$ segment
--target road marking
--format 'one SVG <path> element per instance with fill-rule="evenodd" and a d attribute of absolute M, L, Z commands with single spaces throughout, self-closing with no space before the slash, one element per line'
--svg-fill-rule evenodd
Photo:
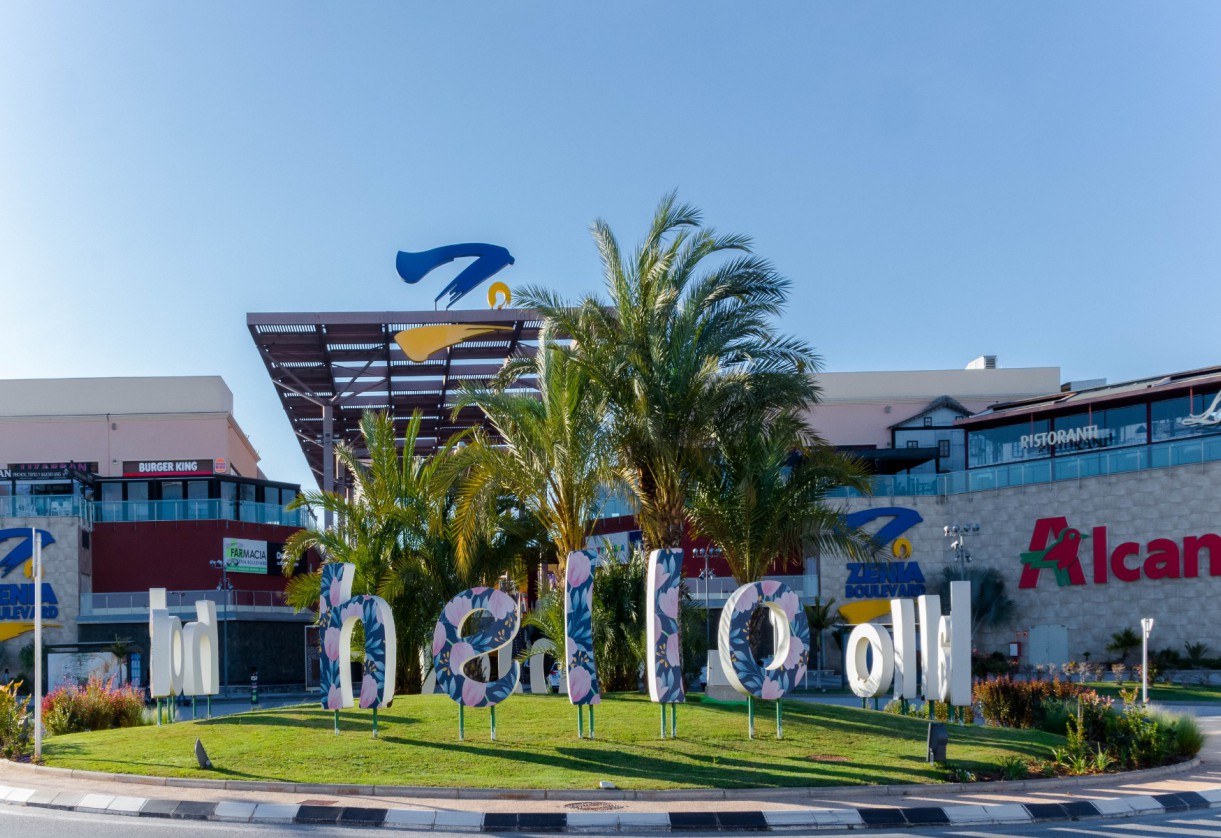
<path fill-rule="evenodd" d="M 1178 827 L 1174 827 L 1164 824 L 1156 824 L 1156 833 L 1166 835 L 1203 836 L 1210 838 L 1221 838 L 1221 829 L 1217 828 L 1216 822 L 1211 822 L 1212 829 L 1193 829 Z M 1131 831 L 1147 831 L 1146 827 L 1134 824 L 1114 824 L 1113 828 Z M 1170 823 L 1183 823 L 1177 820 Z"/>

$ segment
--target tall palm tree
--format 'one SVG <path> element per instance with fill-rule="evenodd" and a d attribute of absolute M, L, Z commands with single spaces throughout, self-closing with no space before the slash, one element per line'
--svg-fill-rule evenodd
<path fill-rule="evenodd" d="M 556 549 L 562 576 L 568 554 L 584 549 L 599 509 L 607 474 L 607 437 L 593 383 L 584 369 L 552 339 L 552 327 L 544 323 L 537 354 L 516 360 L 511 372 L 488 388 L 466 384 L 462 388 L 455 411 L 474 404 L 482 409 L 501 441 L 495 442 L 480 433 L 447 460 L 446 469 L 465 471 L 457 493 L 459 558 L 465 561 L 469 556 L 482 512 L 496 495 L 508 495 L 546 530 Z M 520 374 L 532 374 L 537 381 L 538 395 L 508 390 L 509 383 Z"/>
<path fill-rule="evenodd" d="M 551 291 L 529 287 L 520 295 L 524 304 L 536 309 L 562 334 L 573 339 L 570 355 L 598 386 L 605 404 L 619 476 L 635 495 L 646 549 L 679 546 L 685 526 L 687 488 L 723 415 L 748 408 L 760 417 L 778 409 L 802 407 L 816 398 L 818 390 L 812 376 L 821 361 L 804 342 L 777 334 L 772 322 L 786 301 L 789 285 L 766 260 L 752 254 L 748 237 L 722 234 L 701 226 L 701 212 L 670 194 L 662 199 L 643 243 L 630 255 L 624 254 L 606 222 L 596 221 L 591 229 L 601 257 L 609 303 L 591 294 L 572 308 Z"/>
<path fill-rule="evenodd" d="M 865 493 L 869 487 L 868 475 L 859 463 L 816 441 L 803 443 L 797 418 L 790 416 L 776 419 L 769 428 L 756 424 L 743 424 L 731 435 L 719 437 L 707 467 L 699 472 L 690 497 L 689 510 L 694 530 L 723 548 L 724 557 L 739 585 L 760 580 L 776 560 L 830 550 L 861 561 L 873 557 L 874 543 L 869 535 L 843 526 L 842 512 L 826 500 L 831 489 L 845 485 Z"/>
<path fill-rule="evenodd" d="M 305 529 L 294 534 L 286 544 L 283 570 L 289 576 L 298 557 L 308 548 L 317 548 L 327 562 L 349 562 L 355 565 L 353 594 L 377 594 L 387 601 L 394 615 L 399 646 L 398 655 L 399 688 L 406 691 L 417 690 L 422 677 L 420 651 L 430 645 L 437 614 L 450 598 L 474 584 L 491 584 L 525 554 L 530 535 L 527 523 L 513 517 L 511 510 L 494 509 L 482 518 L 487 525 L 471 536 L 468 560 L 459 565 L 454 530 L 455 495 L 448 475 L 439 468 L 450 449 L 446 448 L 431 458 L 401 453 L 392 417 L 382 413 L 365 413 L 360 423 L 367 456 L 359 456 L 352 446 L 336 445 L 336 456 L 354 478 L 355 490 L 350 497 L 318 491 L 303 492 L 291 506 L 331 511 L 337 523 L 333 529 Z M 289 578 L 285 600 L 300 610 L 317 605 L 321 572 Z M 407 425 L 401 450 L 413 453 L 422 420 L 418 411 Z"/>

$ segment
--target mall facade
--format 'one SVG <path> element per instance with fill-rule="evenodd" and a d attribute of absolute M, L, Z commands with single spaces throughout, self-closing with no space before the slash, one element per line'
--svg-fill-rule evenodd
<path fill-rule="evenodd" d="M 44 571 L 44 641 L 52 653 L 96 653 L 124 640 L 131 650 L 130 673 L 137 682 L 147 681 L 148 588 L 166 587 L 172 613 L 193 620 L 197 600 L 215 601 L 222 628 L 222 679 L 233 686 L 248 685 L 250 668 L 258 667 L 262 684 L 306 684 L 311 613 L 297 614 L 283 603 L 284 580 L 279 563 L 284 542 L 305 524 L 304 512 L 285 509 L 299 493 L 299 486 L 267 479 L 258 468 L 258 455 L 233 416 L 233 395 L 219 376 L 0 381 L 0 551 L 0 666 L 14 674 L 29 674 L 20 652 L 33 641 L 32 532 L 40 533 Z"/>

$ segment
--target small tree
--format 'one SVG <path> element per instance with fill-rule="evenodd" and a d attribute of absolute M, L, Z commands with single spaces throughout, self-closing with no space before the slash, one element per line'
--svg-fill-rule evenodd
<path fill-rule="evenodd" d="M 1002 625 L 1008 622 L 1015 608 L 1015 602 L 1007 595 L 1004 577 L 994 568 L 972 568 L 968 569 L 964 580 L 957 569 L 948 568 L 944 571 L 940 589 L 944 607 L 948 607 L 948 601 L 951 581 L 967 581 L 971 584 L 972 635 L 978 634 L 979 629 L 991 626 Z"/>
<path fill-rule="evenodd" d="M 1120 654 L 1120 663 L 1126 664 L 1129 654 L 1142 644 L 1141 638 L 1130 628 L 1126 628 L 1112 635 L 1112 642 L 1107 645 L 1107 651 Z"/>
<path fill-rule="evenodd" d="M 823 653 L 823 633 L 834 626 L 838 619 L 838 610 L 834 608 L 835 599 L 831 598 L 824 604 L 819 597 L 815 597 L 814 603 L 804 608 L 810 628 L 816 656 L 816 668 L 820 670 L 824 668 Z"/>

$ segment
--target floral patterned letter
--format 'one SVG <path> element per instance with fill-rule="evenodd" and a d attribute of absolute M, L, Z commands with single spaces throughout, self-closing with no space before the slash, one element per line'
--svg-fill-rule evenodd
<path fill-rule="evenodd" d="M 567 685 L 570 702 L 575 705 L 595 704 L 600 703 L 600 689 L 593 647 L 592 622 L 593 560 L 596 554 L 591 551 L 577 551 L 569 554 L 565 583 L 565 651 L 568 672 Z"/>
<path fill-rule="evenodd" d="M 685 701 L 685 692 L 682 677 L 682 660 L 679 621 L 679 600 L 681 588 L 682 551 L 673 549 L 654 550 L 650 555 L 646 599 L 647 651 L 647 670 L 646 675 L 651 701 L 665 704 Z"/>
<path fill-rule="evenodd" d="M 487 587 L 476 587 L 458 594 L 444 608 L 435 628 L 433 643 L 434 669 L 440 689 L 456 702 L 466 707 L 485 707 L 497 705 L 512 693 L 520 677 L 520 663 L 513 662 L 509 672 L 495 681 L 486 682 L 467 677 L 463 672 L 463 665 L 472 659 L 511 644 L 519 629 L 520 621 L 515 601 L 500 590 Z M 460 633 L 463 624 L 470 615 L 479 611 L 487 611 L 492 617 L 491 623 L 465 639 Z"/>
<path fill-rule="evenodd" d="M 797 594 L 783 583 L 775 580 L 767 580 L 741 586 L 728 599 L 721 615 L 718 635 L 721 664 L 731 685 L 741 694 L 768 700 L 778 700 L 794 688 L 806 673 L 810 642 L 809 624 Z M 772 663 L 765 668 L 755 661 L 748 639 L 748 626 L 756 606 L 763 606 L 771 612 L 773 630 L 775 634 L 775 651 Z"/>
<path fill-rule="evenodd" d="M 389 707 L 393 702 L 397 649 L 395 627 L 392 613 L 387 603 L 380 597 L 364 595 L 352 597 L 351 592 L 355 566 L 349 563 L 328 563 L 322 567 L 320 610 L 320 622 L 323 632 L 323 654 L 321 658 L 321 706 L 332 711 L 354 706 L 351 678 L 351 635 L 357 621 L 363 622 L 365 660 L 364 673 L 360 687 L 359 706 L 364 709 Z"/>

